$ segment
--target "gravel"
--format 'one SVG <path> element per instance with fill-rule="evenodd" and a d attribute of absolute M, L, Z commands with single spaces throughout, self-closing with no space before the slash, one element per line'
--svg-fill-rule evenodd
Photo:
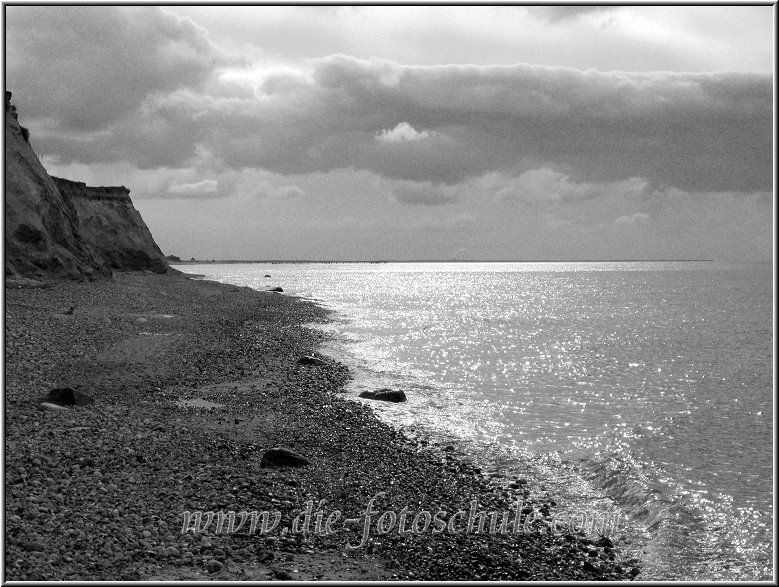
<path fill-rule="evenodd" d="M 473 499 L 479 510 L 509 512 L 519 498 L 528 512 L 543 506 L 529 502 L 530 490 L 524 478 L 499 487 L 446 447 L 414 440 L 378 420 L 369 407 L 340 396 L 349 370 L 314 351 L 323 335 L 302 325 L 327 319 L 324 309 L 288 296 L 189 279 L 171 274 L 122 273 L 110 280 L 90 283 L 56 282 L 43 287 L 6 288 L 6 580 L 282 579 L 479 580 L 632 580 L 640 571 L 640 561 L 622 557 L 619 545 L 575 535 L 543 532 L 554 508 L 526 532 L 501 534 L 432 532 L 379 534 L 376 523 L 381 512 L 409 510 L 408 526 L 419 512 L 468 510 Z M 280 512 L 279 526 L 267 534 L 257 531 L 216 532 L 216 521 L 203 531 L 182 533 L 184 512 Z M 41 397 L 56 387 L 69 387 L 95 398 L 94 404 L 53 411 L 37 409 Z M 260 467 L 265 450 L 282 447 L 304 456 L 312 464 L 300 467 Z M 349 549 L 362 541 L 365 508 L 381 492 L 364 546 Z M 310 532 L 295 533 L 293 524 L 311 506 Z M 182 399 L 212 402 L 220 407 L 183 407 Z M 340 513 L 329 533 L 321 530 L 335 510 Z"/>

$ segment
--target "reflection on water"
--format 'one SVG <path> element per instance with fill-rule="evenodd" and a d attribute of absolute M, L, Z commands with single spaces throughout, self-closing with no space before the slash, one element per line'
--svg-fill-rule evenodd
<path fill-rule="evenodd" d="M 320 298 L 337 313 L 326 327 L 337 334 L 328 347 L 354 369 L 353 393 L 376 387 L 401 387 L 408 393 L 408 404 L 373 407 L 397 424 L 438 438 L 461 439 L 486 458 L 503 450 L 510 456 L 491 459 L 505 466 L 531 463 L 550 485 L 563 478 L 569 488 L 574 474 L 592 490 L 576 489 L 598 500 L 606 495 L 644 527 L 650 538 L 644 549 L 645 579 L 770 579 L 772 574 L 772 315 L 771 266 L 706 263 L 499 263 L 483 264 L 275 265 L 272 274 L 288 293 Z M 264 266 L 206 266 L 193 269 L 226 282 L 263 287 Z"/>

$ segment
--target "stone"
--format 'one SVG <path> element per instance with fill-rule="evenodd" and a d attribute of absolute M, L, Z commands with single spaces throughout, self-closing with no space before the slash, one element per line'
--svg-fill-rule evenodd
<path fill-rule="evenodd" d="M 275 292 L 282 292 L 284 291 L 281 287 L 277 286 L 276 287 L 272 287 L 266 290 L 266 291 Z"/>
<path fill-rule="evenodd" d="M 220 572 L 224 567 L 223 563 L 219 561 L 211 559 L 207 564 L 207 570 L 209 574 L 214 574 Z"/>
<path fill-rule="evenodd" d="M 46 549 L 44 545 L 39 542 L 33 541 L 29 541 L 24 544 L 26 550 L 30 552 L 45 552 Z"/>
<path fill-rule="evenodd" d="M 68 387 L 64 388 L 57 388 L 50 390 L 45 397 L 40 398 L 41 404 L 45 403 L 49 403 L 61 406 L 82 406 L 90 404 L 94 402 L 94 398 L 86 394 Z"/>
<path fill-rule="evenodd" d="M 604 535 L 599 538 L 595 543 L 597 546 L 607 548 L 611 548 L 615 547 L 613 542 L 609 537 Z"/>
<path fill-rule="evenodd" d="M 324 360 L 311 356 L 303 356 L 298 360 L 298 364 L 303 365 L 323 366 L 327 364 Z"/>
<path fill-rule="evenodd" d="M 394 390 L 385 388 L 373 391 L 365 391 L 360 393 L 359 397 L 367 399 L 397 403 L 408 401 L 405 394 L 402 390 Z"/>
<path fill-rule="evenodd" d="M 594 574 L 601 575 L 603 574 L 603 570 L 599 567 L 592 563 L 588 561 L 585 561 L 583 567 L 584 570 Z"/>
<path fill-rule="evenodd" d="M 263 455 L 260 465 L 262 467 L 298 467 L 312 464 L 306 457 L 289 449 L 278 447 L 267 450 Z"/>
<path fill-rule="evenodd" d="M 42 411 L 50 410 L 53 411 L 62 410 L 66 410 L 70 409 L 66 406 L 63 406 L 49 402 L 42 402 L 38 405 L 38 409 Z"/>

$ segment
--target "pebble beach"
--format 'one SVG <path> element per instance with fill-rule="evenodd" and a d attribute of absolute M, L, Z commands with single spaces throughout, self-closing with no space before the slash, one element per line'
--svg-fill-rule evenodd
<path fill-rule="evenodd" d="M 539 501 L 524 479 L 510 479 L 498 485 L 451 447 L 416 440 L 380 421 L 369 407 L 342 395 L 349 369 L 316 351 L 325 335 L 304 325 L 328 320 L 326 309 L 293 297 L 201 280 L 170 270 L 165 275 L 131 271 L 100 282 L 5 282 L 5 436 L 6 580 L 629 580 L 640 576 L 640 561 L 623 552 L 613 538 L 549 531 L 556 504 L 551 500 Z M 511 512 L 511 523 L 522 524 L 524 531 L 490 532 L 466 531 L 464 518 L 438 532 L 421 511 L 449 522 L 454 512 L 471 510 L 475 503 L 479 511 Z M 254 512 L 278 513 L 278 524 L 267 532 L 206 523 L 207 513 Z M 95 399 L 91 404 L 60 409 L 40 404 L 54 388 L 69 388 Z M 274 447 L 292 451 L 306 460 L 304 466 L 277 466 L 262 458 Z M 404 508 L 408 527 L 417 531 L 398 531 Z"/>

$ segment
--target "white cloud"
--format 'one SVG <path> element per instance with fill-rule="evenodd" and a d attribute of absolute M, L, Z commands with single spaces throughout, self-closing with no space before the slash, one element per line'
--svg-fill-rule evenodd
<path fill-rule="evenodd" d="M 495 172 L 486 174 L 473 182 L 475 188 L 499 199 L 518 199 L 529 203 L 560 202 L 590 199 L 615 195 L 634 197 L 644 194 L 648 188 L 648 183 L 644 178 L 634 177 L 622 181 L 597 183 L 572 181 L 569 175 L 550 168 L 549 167 L 528 170 L 516 176 Z"/>
<path fill-rule="evenodd" d="M 216 180 L 206 179 L 193 183 L 175 183 L 171 184 L 167 191 L 172 194 L 207 194 L 217 192 L 218 183 Z"/>
<path fill-rule="evenodd" d="M 384 128 L 376 137 L 376 139 L 383 142 L 401 142 L 421 140 L 427 138 L 432 135 L 430 131 L 416 131 L 411 125 L 406 122 L 401 122 L 394 128 L 390 130 Z"/>
<path fill-rule="evenodd" d="M 621 216 L 615 219 L 614 224 L 617 225 L 635 225 L 639 223 L 650 219 L 650 215 L 644 213 L 638 212 L 631 215 L 625 216 Z"/>
<path fill-rule="evenodd" d="M 266 197 L 273 199 L 290 199 L 304 196 L 305 192 L 297 185 L 286 185 L 277 187 L 269 186 L 264 188 L 255 195 L 263 195 Z"/>
<path fill-rule="evenodd" d="M 224 187 L 226 192 L 243 200 L 252 199 L 261 200 L 265 199 L 278 200 L 289 200 L 299 198 L 306 195 L 305 191 L 297 185 L 292 183 L 286 183 L 287 177 L 261 169 L 246 168 L 239 171 L 229 169 L 223 170 L 220 179 L 220 185 Z"/>

